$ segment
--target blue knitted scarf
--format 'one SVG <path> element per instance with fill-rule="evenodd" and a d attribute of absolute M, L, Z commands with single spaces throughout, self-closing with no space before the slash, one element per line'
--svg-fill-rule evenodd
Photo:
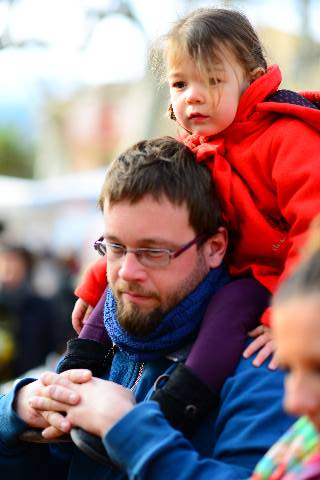
<path fill-rule="evenodd" d="M 218 268 L 212 269 L 200 284 L 185 298 L 173 309 L 165 315 L 160 325 L 151 333 L 141 338 L 130 335 L 122 328 L 117 319 L 117 304 L 110 288 L 107 289 L 106 301 L 104 311 L 104 323 L 109 336 L 113 342 L 115 344 L 132 359 L 136 361 L 146 361 L 155 360 L 175 351 L 189 343 L 194 339 L 208 303 L 213 294 L 230 281 L 230 278 L 224 266 Z"/>

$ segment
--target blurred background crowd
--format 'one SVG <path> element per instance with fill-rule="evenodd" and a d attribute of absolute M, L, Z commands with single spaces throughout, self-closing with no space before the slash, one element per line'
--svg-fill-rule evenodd
<path fill-rule="evenodd" d="M 298 90 L 319 89 L 320 57 L 320 0 L 240 0 L 219 2 L 193 0 L 0 0 L 0 353 L 0 385 L 44 363 L 53 368 L 58 357 L 64 350 L 67 339 L 75 335 L 71 326 L 71 313 L 75 299 L 73 291 L 83 270 L 94 258 L 93 241 L 101 235 L 102 223 L 96 201 L 109 162 L 119 152 L 139 139 L 167 134 L 178 136 L 177 125 L 167 119 L 168 93 L 150 67 L 148 53 L 154 42 L 178 16 L 201 6 L 230 6 L 242 10 L 256 26 L 264 43 L 269 63 L 279 63 L 283 73 L 283 88 Z"/>

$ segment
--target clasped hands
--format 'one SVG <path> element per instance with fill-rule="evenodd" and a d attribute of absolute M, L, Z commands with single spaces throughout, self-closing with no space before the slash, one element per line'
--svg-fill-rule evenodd
<path fill-rule="evenodd" d="M 25 386 L 18 392 L 15 404 L 15 408 L 18 414 L 30 427 L 42 429 L 42 436 L 49 441 L 70 432 L 73 426 L 79 427 L 102 438 L 111 429 L 116 422 L 132 409 L 135 404 L 135 399 L 131 391 L 118 384 L 93 377 L 89 370 L 81 369 L 72 369 L 59 374 L 51 372 L 46 372 L 41 375 L 40 379 Z M 274 347 L 271 333 L 269 329 L 259 326 L 248 334 L 255 339 L 245 350 L 243 355 L 247 358 L 260 349 L 252 364 L 259 367 L 265 359 L 274 351 Z M 277 360 L 274 356 L 269 364 L 269 368 L 273 369 L 277 368 Z"/>
<path fill-rule="evenodd" d="M 131 391 L 115 383 L 93 377 L 89 370 L 79 369 L 72 369 L 59 374 L 48 372 L 43 373 L 39 379 L 21 388 L 17 395 L 15 407 L 17 413 L 30 427 L 42 429 L 42 436 L 48 440 L 52 440 L 69 432 L 75 426 L 80 427 L 93 434 L 102 437 L 111 429 L 116 422 L 132 409 L 135 404 L 135 399 Z"/>

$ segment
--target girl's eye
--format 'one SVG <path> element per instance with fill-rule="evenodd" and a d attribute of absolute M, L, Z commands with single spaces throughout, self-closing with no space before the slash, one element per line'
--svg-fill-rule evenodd
<path fill-rule="evenodd" d="M 218 78 L 214 77 L 210 77 L 212 78 L 209 78 L 209 85 L 212 86 L 216 86 L 220 84 L 221 82 L 222 84 L 222 80 Z"/>
<path fill-rule="evenodd" d="M 186 84 L 184 81 L 177 81 L 172 83 L 171 88 L 180 89 L 184 88 Z"/>

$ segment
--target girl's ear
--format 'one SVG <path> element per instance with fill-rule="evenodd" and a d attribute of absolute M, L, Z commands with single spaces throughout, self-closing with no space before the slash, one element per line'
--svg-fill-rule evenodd
<path fill-rule="evenodd" d="M 209 268 L 215 268 L 219 266 L 222 262 L 226 252 L 228 241 L 228 237 L 227 230 L 223 227 L 219 227 L 216 233 L 209 238 L 204 245 L 204 250 L 206 262 Z"/>
<path fill-rule="evenodd" d="M 265 74 L 265 69 L 262 67 L 256 67 L 255 69 L 251 70 L 249 78 L 250 78 L 250 83 L 251 83 L 258 78 Z"/>

